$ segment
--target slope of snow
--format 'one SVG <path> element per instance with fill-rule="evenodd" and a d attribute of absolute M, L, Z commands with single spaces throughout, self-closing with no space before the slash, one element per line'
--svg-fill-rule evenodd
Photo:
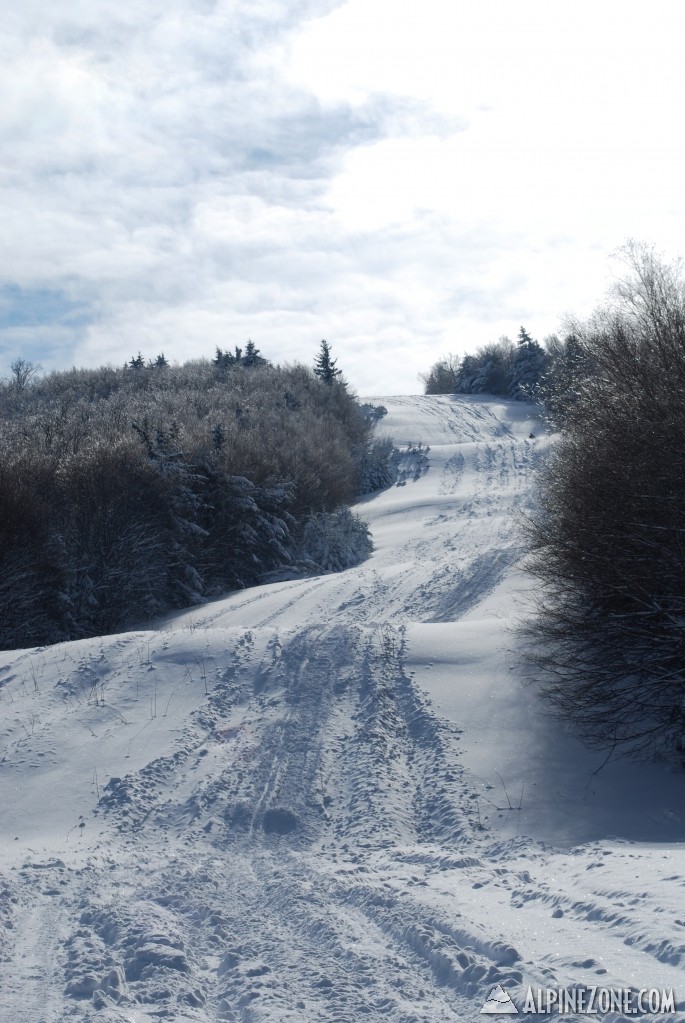
<path fill-rule="evenodd" d="M 528 988 L 586 985 L 675 989 L 681 1016 L 685 1000 L 685 804 L 682 777 L 658 765 L 606 764 L 580 747 L 561 723 L 547 719 L 517 660 L 515 625 L 528 607 L 518 524 L 530 499 L 532 473 L 548 442 L 531 406 L 479 398 L 383 397 L 388 414 L 379 427 L 400 443 L 430 445 L 429 455 L 407 456 L 402 484 L 363 501 L 358 509 L 371 525 L 376 549 L 369 561 L 342 574 L 272 583 L 175 616 L 148 630 L 1 655 L 0 1021 L 116 1021 L 187 1020 L 435 1023 L 474 1017 L 498 984 L 521 1007 Z"/>

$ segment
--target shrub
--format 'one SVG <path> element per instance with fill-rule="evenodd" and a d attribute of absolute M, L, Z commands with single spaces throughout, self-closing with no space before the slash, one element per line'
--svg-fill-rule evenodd
<path fill-rule="evenodd" d="M 678 268 L 662 264 L 650 249 L 631 243 L 624 252 L 630 270 L 611 301 L 586 322 L 572 324 L 575 343 L 594 371 L 576 381 L 574 400 L 566 408 L 565 429 L 542 475 L 540 508 L 530 525 L 533 572 L 545 587 L 531 635 L 546 697 L 576 724 L 587 741 L 594 745 L 673 755 L 685 753 L 685 401 L 685 287 Z"/>
<path fill-rule="evenodd" d="M 357 564 L 371 553 L 373 545 L 367 524 L 346 506 L 332 513 L 320 513 L 310 516 L 305 525 L 302 543 L 302 557 L 325 571 L 339 571 Z"/>
<path fill-rule="evenodd" d="M 394 484 L 397 480 L 399 452 L 390 438 L 383 438 L 369 444 L 359 457 L 359 494 L 367 494 L 384 489 Z"/>

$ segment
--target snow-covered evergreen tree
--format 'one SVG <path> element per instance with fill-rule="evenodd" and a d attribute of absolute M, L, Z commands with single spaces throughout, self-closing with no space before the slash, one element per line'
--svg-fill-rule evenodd
<path fill-rule="evenodd" d="M 545 371 L 547 363 L 547 358 L 544 348 L 521 326 L 517 341 L 517 345 L 508 374 L 508 384 L 507 393 L 509 397 L 521 400 L 531 400 L 540 381 Z"/>
<path fill-rule="evenodd" d="M 386 488 L 394 484 L 397 478 L 399 452 L 390 438 L 383 438 L 370 443 L 360 456 L 359 481 L 359 494 L 365 494 Z"/>
<path fill-rule="evenodd" d="M 325 571 L 340 571 L 356 565 L 371 553 L 373 546 L 368 526 L 361 518 L 345 506 L 332 513 L 323 512 L 310 516 L 305 526 L 302 547 L 304 557 Z"/>

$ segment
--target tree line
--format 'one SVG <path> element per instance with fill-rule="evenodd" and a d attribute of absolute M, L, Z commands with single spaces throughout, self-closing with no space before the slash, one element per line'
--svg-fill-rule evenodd
<path fill-rule="evenodd" d="M 618 254 L 624 270 L 605 300 L 588 319 L 567 317 L 561 331 L 538 344 L 522 326 L 516 344 L 506 337 L 467 356 L 440 358 L 423 378 L 427 393 L 487 393 L 537 402 L 541 414 L 559 433 L 539 473 L 536 506 L 525 525 L 529 548 L 528 568 L 538 582 L 536 610 L 525 629 L 527 654 L 542 693 L 590 746 L 636 755 L 661 756 L 685 765 L 685 387 L 685 282 L 681 263 L 667 263 L 647 244 L 629 241 Z"/>
<path fill-rule="evenodd" d="M 529 399 L 532 390 L 538 386 L 550 367 L 551 357 L 546 348 L 541 345 L 521 326 L 515 343 L 507 336 L 481 347 L 473 354 L 468 354 L 461 357 L 451 354 L 436 361 L 429 371 L 421 376 L 426 394 L 490 394 L 523 400 Z M 551 337 L 550 342 L 559 340 Z"/>
<path fill-rule="evenodd" d="M 146 361 L 139 353 L 122 368 L 74 369 L 41 375 L 27 361 L 15 360 L 10 378 L 0 382 L 0 643 L 5 649 L 105 633 L 131 626 L 170 609 L 188 606 L 258 581 L 277 569 L 316 570 L 346 567 L 367 554 L 371 545 L 366 525 L 342 509 L 366 489 L 388 485 L 394 477 L 392 444 L 373 441 L 373 427 L 380 410 L 361 405 L 347 386 L 325 341 L 313 367 L 271 365 L 249 341 L 245 349 L 172 367 L 163 355 Z"/>
<path fill-rule="evenodd" d="M 436 361 L 428 372 L 420 376 L 426 394 L 490 394 L 516 400 L 536 402 L 543 407 L 546 418 L 556 426 L 563 424 L 569 406 L 573 403 L 578 382 L 594 371 L 590 353 L 580 342 L 574 321 L 568 320 L 561 337 L 555 333 L 546 337 L 541 344 L 531 336 L 524 326 L 520 327 L 516 342 L 505 336 L 462 357 L 451 354 Z"/>

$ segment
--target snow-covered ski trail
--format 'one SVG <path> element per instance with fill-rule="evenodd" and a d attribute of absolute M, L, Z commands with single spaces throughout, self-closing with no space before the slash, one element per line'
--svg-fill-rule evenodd
<path fill-rule="evenodd" d="M 175 616 L 149 630 L 3 655 L 0 667 L 3 755 L 0 765 L 0 1021 L 125 1023 L 177 1020 L 434 1023 L 475 1018 L 492 989 L 500 984 L 520 1006 L 528 986 L 606 985 L 681 988 L 685 943 L 685 822 L 681 779 L 649 766 L 591 774 L 597 764 L 557 725 L 550 725 L 520 681 L 511 627 L 526 610 L 520 520 L 530 498 L 531 477 L 548 441 L 530 406 L 473 398 L 379 398 L 389 411 L 380 428 L 401 445 L 422 443 L 422 457 L 409 459 L 399 485 L 360 503 L 359 512 L 371 523 L 376 549 L 369 561 L 342 574 L 272 583 Z"/>

